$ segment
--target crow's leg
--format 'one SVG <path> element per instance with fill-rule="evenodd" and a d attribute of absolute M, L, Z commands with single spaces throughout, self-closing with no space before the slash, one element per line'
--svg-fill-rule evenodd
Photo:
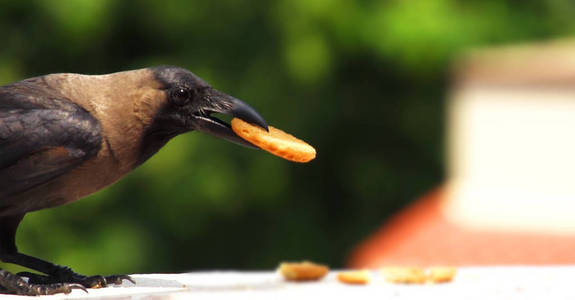
<path fill-rule="evenodd" d="M 26 272 L 15 275 L 6 271 L 0 269 L 0 292 L 18 293 L 30 295 L 51 294 L 62 292 L 70 292 L 70 289 L 84 287 L 88 288 L 99 287 L 103 287 L 109 284 L 118 284 L 125 280 L 134 281 L 128 276 L 120 275 L 106 276 L 85 276 L 75 273 L 69 268 L 61 266 L 33 257 L 18 252 L 15 243 L 15 238 L 16 230 L 24 215 L 14 215 L 12 216 L 0 216 L 0 260 L 4 262 L 16 264 L 46 274 L 42 275 Z M 28 281 L 24 280 L 23 276 L 28 278 Z"/>
<path fill-rule="evenodd" d="M 67 267 L 58 265 L 30 256 L 20 253 L 14 253 L 12 254 L 2 254 L 0 257 L 4 262 L 15 264 L 47 274 L 47 276 L 27 272 L 19 273 L 20 276 L 28 277 L 30 283 L 37 284 L 73 283 L 80 284 L 88 288 L 96 288 L 105 287 L 110 284 L 121 284 L 123 280 L 127 280 L 134 282 L 128 275 L 120 275 L 102 276 L 98 275 L 92 276 L 86 276 L 76 273 Z"/>
<path fill-rule="evenodd" d="M 59 293 L 69 293 L 72 289 L 77 288 L 85 289 L 82 285 L 76 284 L 61 283 L 45 284 L 36 284 L 30 283 L 22 278 L 21 276 L 15 275 L 7 271 L 0 269 L 0 293 L 5 293 L 25 295 L 47 295 Z M 0 217 L 0 261 L 6 253 L 16 253 L 15 238 L 16 228 L 22 219 L 23 215 L 16 215 L 12 216 L 4 216 Z"/>

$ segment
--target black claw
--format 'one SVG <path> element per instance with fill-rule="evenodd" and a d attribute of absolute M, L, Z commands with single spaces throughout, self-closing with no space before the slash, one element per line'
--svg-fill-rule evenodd
<path fill-rule="evenodd" d="M 125 280 L 129 281 L 134 284 L 136 284 L 136 283 L 130 276 L 126 275 L 111 275 L 105 277 L 106 283 L 111 284 L 118 284 L 116 285 L 123 284 L 121 283 Z"/>
<path fill-rule="evenodd" d="M 85 292 L 85 293 L 89 293 L 88 292 L 87 288 L 80 284 L 66 284 L 72 289 L 79 289 Z"/>

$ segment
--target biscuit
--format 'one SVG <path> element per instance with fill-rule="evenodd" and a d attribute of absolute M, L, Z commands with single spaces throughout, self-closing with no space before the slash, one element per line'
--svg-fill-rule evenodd
<path fill-rule="evenodd" d="M 359 271 L 347 271 L 341 272 L 337 274 L 337 280 L 343 283 L 352 284 L 359 284 L 357 285 L 365 284 L 369 283 L 370 279 L 370 274 L 368 270 L 363 270 Z"/>
<path fill-rule="evenodd" d="M 283 131 L 268 125 L 269 132 L 266 132 L 263 128 L 246 122 L 237 118 L 231 120 L 232 129 L 238 136 L 260 148 L 275 155 L 291 161 L 304 163 L 310 161 L 316 157 L 316 151 L 312 146 L 301 140 Z"/>
<path fill-rule="evenodd" d="M 382 269 L 382 273 L 386 281 L 394 283 L 412 283 L 421 284 L 426 282 L 427 277 L 423 269 L 408 267 L 387 267 Z"/>
<path fill-rule="evenodd" d="M 433 283 L 443 283 L 452 281 L 456 273 L 456 268 L 450 267 L 432 267 L 428 269 L 427 275 L 427 279 Z"/>
<path fill-rule="evenodd" d="M 322 278 L 329 272 L 329 268 L 327 266 L 313 263 L 312 262 L 304 261 L 305 262 L 291 263 L 281 263 L 279 267 L 279 272 L 283 275 L 286 280 L 293 281 L 313 281 L 318 280 Z"/>

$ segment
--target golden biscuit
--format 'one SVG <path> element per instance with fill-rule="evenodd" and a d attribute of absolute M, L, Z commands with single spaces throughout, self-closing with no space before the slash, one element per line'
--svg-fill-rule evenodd
<path fill-rule="evenodd" d="M 415 283 L 420 284 L 425 283 L 427 278 L 424 270 L 418 268 L 404 267 L 388 267 L 381 269 L 385 279 L 389 282 L 396 283 Z"/>
<path fill-rule="evenodd" d="M 367 284 L 370 280 L 370 274 L 368 270 L 362 270 L 360 271 L 347 271 L 341 272 L 337 274 L 337 280 L 343 283 L 352 284 Z"/>
<path fill-rule="evenodd" d="M 428 273 L 427 276 L 428 280 L 434 283 L 443 283 L 452 281 L 456 273 L 456 268 L 450 267 L 432 267 L 428 269 Z"/>
<path fill-rule="evenodd" d="M 312 146 L 301 140 L 283 131 L 268 125 L 269 132 L 266 132 L 265 130 L 258 126 L 250 124 L 238 118 L 234 118 L 231 122 L 232 128 L 237 135 L 258 147 L 277 156 L 281 157 L 285 159 L 297 162 L 308 162 L 316 157 L 316 151 Z"/>
<path fill-rule="evenodd" d="M 293 263 L 280 263 L 279 270 L 286 280 L 293 281 L 311 281 L 318 280 L 322 278 L 329 272 L 329 268 L 327 266 L 313 263 L 312 262 L 304 261 L 305 262 Z"/>

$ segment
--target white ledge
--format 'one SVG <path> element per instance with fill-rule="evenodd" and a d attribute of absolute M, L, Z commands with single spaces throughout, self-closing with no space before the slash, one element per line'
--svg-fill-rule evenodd
<path fill-rule="evenodd" d="M 276 272 L 231 272 L 227 271 L 199 272 L 176 274 L 139 274 L 131 276 L 137 281 L 135 285 L 128 282 L 123 285 L 100 289 L 90 289 L 88 294 L 78 289 L 67 295 L 40 296 L 41 299 L 224 299 L 347 299 L 443 299 L 567 299 L 575 299 L 575 289 L 573 285 L 573 277 L 575 266 L 548 266 L 544 267 L 528 266 L 506 267 L 470 267 L 458 268 L 458 272 L 453 282 L 441 284 L 427 284 L 421 285 L 393 284 L 385 282 L 379 271 L 372 271 L 372 279 L 369 284 L 358 286 L 343 284 L 336 280 L 336 272 L 332 272 L 321 281 L 302 283 L 287 282 Z M 28 297 L 5 295 L 0 295 L 0 299 L 25 299 Z"/>

